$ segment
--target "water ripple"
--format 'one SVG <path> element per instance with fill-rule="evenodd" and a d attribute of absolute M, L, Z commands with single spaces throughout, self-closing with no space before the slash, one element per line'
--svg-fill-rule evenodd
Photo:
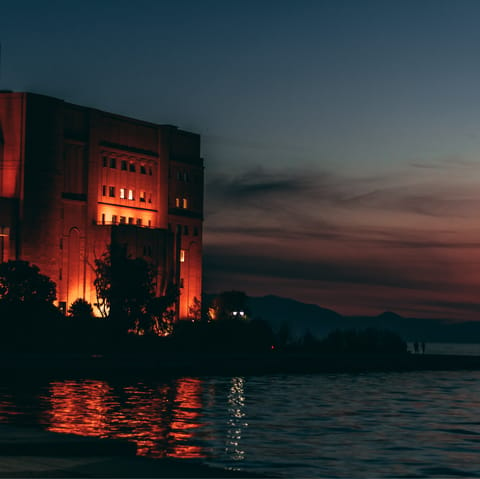
<path fill-rule="evenodd" d="M 0 386 L 0 422 L 43 425 L 49 430 L 95 436 L 127 438 L 137 443 L 138 454 L 155 457 L 195 458 L 230 469 L 260 471 L 294 477 L 480 477 L 478 446 L 480 439 L 480 372 L 457 372 L 380 373 L 212 378 L 180 378 L 162 381 L 114 382 L 88 379 L 29 384 L 4 384 Z"/>

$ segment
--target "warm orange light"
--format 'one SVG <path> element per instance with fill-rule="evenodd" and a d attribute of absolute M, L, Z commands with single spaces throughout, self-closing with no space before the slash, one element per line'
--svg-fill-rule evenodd
<path fill-rule="evenodd" d="M 105 382 L 99 381 L 85 381 L 81 383 L 74 381 L 64 381 L 66 382 L 53 383 L 50 392 L 49 396 L 51 407 L 47 414 L 49 425 L 48 429 L 54 432 L 77 434 L 87 436 L 96 436 L 105 437 L 107 429 L 107 419 L 108 403 L 107 398 L 110 388 Z"/>
<path fill-rule="evenodd" d="M 170 436 L 173 440 L 173 446 L 172 450 L 168 455 L 172 457 L 181 458 L 200 458 L 205 457 L 205 454 L 200 446 L 184 444 L 184 442 L 192 438 L 194 429 L 198 428 L 199 424 L 196 420 L 199 416 L 199 410 L 201 407 L 201 383 L 200 379 L 186 378 L 177 381 L 177 394 L 174 402 L 177 406 L 173 411 Z"/>
<path fill-rule="evenodd" d="M 173 384 L 164 384 L 158 387 L 149 387 L 140 383 L 132 386 L 127 386 L 118 391 L 109 386 L 106 382 L 97 380 L 85 381 L 70 380 L 52 383 L 48 395 L 44 398 L 49 406 L 41 419 L 50 431 L 92 436 L 126 439 L 137 443 L 137 454 L 152 457 L 201 458 L 206 456 L 202 447 L 190 444 L 196 430 L 200 425 L 200 418 L 202 383 L 199 379 L 184 378 L 178 380 Z"/>

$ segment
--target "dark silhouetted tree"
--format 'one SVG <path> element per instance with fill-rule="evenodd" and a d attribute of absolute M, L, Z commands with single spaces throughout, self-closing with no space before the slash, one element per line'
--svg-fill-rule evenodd
<path fill-rule="evenodd" d="M 398 334 L 392 331 L 369 328 L 364 330 L 336 330 L 332 332 L 321 342 L 321 346 L 324 351 L 331 352 L 360 353 L 380 353 L 384 354 L 403 353 L 407 353 L 407 344 Z"/>
<path fill-rule="evenodd" d="M 177 286 L 171 283 L 167 286 L 164 296 L 152 298 L 147 307 L 147 315 L 145 324 L 142 325 L 143 331 L 148 334 L 154 334 L 160 336 L 166 336 L 172 333 L 176 313 L 173 307 L 177 300 L 179 295 L 179 290 Z"/>
<path fill-rule="evenodd" d="M 189 309 L 190 318 L 197 322 L 199 321 L 206 322 L 210 321 L 208 300 L 206 298 L 205 294 L 202 294 L 202 301 L 195 297 L 192 304 Z"/>
<path fill-rule="evenodd" d="M 211 307 L 211 315 L 213 320 L 239 319 L 246 319 L 249 313 L 247 304 L 248 298 L 245 292 L 235 291 L 227 291 L 223 292 L 213 299 Z"/>
<path fill-rule="evenodd" d="M 277 336 L 277 346 L 281 349 L 283 349 L 287 347 L 287 346 L 290 342 L 292 340 L 290 326 L 288 322 L 289 321 L 283 320 L 280 325 L 280 327 L 276 336 Z"/>
<path fill-rule="evenodd" d="M 45 275 L 41 274 L 38 267 L 25 261 L 16 260 L 0 263 L 0 317 L 2 321 L 3 331 L 1 339 L 3 349 L 26 350 L 32 350 L 46 344 L 47 340 L 56 332 L 56 321 L 63 317 L 60 311 L 52 304 L 56 297 L 55 283 Z"/>
<path fill-rule="evenodd" d="M 126 324 L 129 329 L 139 333 L 146 319 L 148 305 L 155 296 L 155 283 L 156 271 L 153 265 L 141 258 L 130 258 L 121 248 L 111 247 L 99 259 L 95 260 L 95 272 L 96 276 L 94 283 L 96 289 L 98 306 L 102 316 L 112 318 L 121 323 Z"/>
<path fill-rule="evenodd" d="M 95 261 L 95 271 L 96 277 L 94 282 L 97 294 L 97 299 L 102 316 L 112 318 L 121 328 L 140 335 L 150 335 L 165 336 L 172 332 L 175 315 L 174 305 L 179 295 L 178 287 L 172 283 L 168 285 L 164 295 L 159 297 L 155 297 L 155 289 L 156 267 L 141 258 L 132 258 L 126 255 L 121 248 L 111 247 L 101 257 Z"/>
<path fill-rule="evenodd" d="M 56 288 L 55 284 L 48 276 L 41 274 L 39 268 L 35 265 L 31 265 L 27 261 L 15 260 L 11 260 L 0 264 L 0 301 L 7 303 L 52 304 L 56 297 Z"/>
<path fill-rule="evenodd" d="M 81 298 L 77 298 L 71 305 L 68 311 L 69 316 L 77 320 L 84 320 L 93 319 L 94 316 L 92 306 L 89 302 Z"/>
<path fill-rule="evenodd" d="M 202 318 L 202 304 L 200 300 L 196 297 L 194 297 L 192 305 L 190 305 L 189 310 L 189 316 L 192 320 L 196 321 L 200 321 Z"/>

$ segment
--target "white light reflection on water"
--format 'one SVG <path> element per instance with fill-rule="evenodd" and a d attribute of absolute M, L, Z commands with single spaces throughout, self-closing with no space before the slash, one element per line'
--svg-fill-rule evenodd
<path fill-rule="evenodd" d="M 245 457 L 245 451 L 242 449 L 241 444 L 243 430 L 249 425 L 245 420 L 245 403 L 244 378 L 238 377 L 234 377 L 231 381 L 231 386 L 228 395 L 228 412 L 229 416 L 227 422 L 228 426 L 226 438 L 226 444 L 225 451 L 228 456 L 235 461 L 242 461 Z"/>
<path fill-rule="evenodd" d="M 139 454 L 156 457 L 196 458 L 224 468 L 279 474 L 288 477 L 480 477 L 480 371 L 388 373 L 297 375 L 220 378 L 187 378 L 130 382 L 86 380 L 72 380 L 0 385 L 0 421 L 21 424 L 40 424 L 51 430 L 131 439 L 137 443 Z"/>

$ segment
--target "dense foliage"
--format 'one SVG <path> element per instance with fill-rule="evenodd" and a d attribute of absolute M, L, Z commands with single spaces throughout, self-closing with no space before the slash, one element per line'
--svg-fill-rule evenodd
<path fill-rule="evenodd" d="M 68 313 L 70 317 L 76 320 L 90 320 L 94 318 L 94 315 L 92 305 L 87 301 L 82 298 L 79 298 L 73 302 L 69 308 Z"/>
<path fill-rule="evenodd" d="M 360 330 L 355 329 L 345 330 L 336 330 L 332 332 L 324 339 L 318 339 L 308 332 L 298 342 L 290 344 L 290 349 L 294 350 L 313 351 L 325 353 L 347 353 L 394 354 L 407 352 L 407 344 L 398 334 L 391 331 L 371 328 Z"/>
<path fill-rule="evenodd" d="M 237 316 L 241 316 L 245 317 L 249 316 L 248 305 L 248 297 L 244 292 L 238 291 L 226 291 L 221 293 L 213 299 L 211 306 L 209 310 L 211 319 L 216 320 L 224 320 L 233 319 Z"/>
<path fill-rule="evenodd" d="M 17 260 L 10 260 L 0 264 L 0 301 L 7 303 L 19 303 L 52 304 L 56 297 L 56 287 L 54 282 L 49 278 L 41 273 L 38 267 L 25 261 Z"/>
<path fill-rule="evenodd" d="M 127 255 L 122 248 L 112 246 L 99 259 L 95 260 L 95 278 L 94 283 L 96 290 L 98 307 L 103 317 L 115 320 L 115 326 L 122 330 L 133 332 L 142 335 L 163 335 L 169 332 L 175 313 L 170 309 L 178 297 L 178 289 L 173 285 L 168 286 L 164 295 L 159 297 L 155 297 L 156 283 L 155 285 L 156 271 L 154 265 L 141 258 L 133 258 Z"/>
<path fill-rule="evenodd" d="M 80 298 L 70 305 L 67 320 L 53 304 L 56 295 L 55 284 L 35 266 L 23 261 L 10 261 L 0 264 L 0 317 L 3 323 L 0 340 L 3 351 L 74 352 L 132 352 L 179 351 L 205 353 L 263 353 L 272 351 L 345 354 L 356 353 L 404 353 L 408 350 L 405 341 L 395 333 L 376 329 L 334 331 L 321 340 L 307 332 L 301 340 L 292 340 L 287 322 L 283 324 L 275 335 L 269 323 L 259 319 L 251 319 L 246 293 L 236 291 L 226 291 L 214 298 L 211 303 L 195 301 L 190 312 L 193 320 L 174 322 L 175 313 L 172 307 L 177 300 L 179 292 L 177 286 L 169 285 L 163 296 L 155 297 L 155 268 L 142 259 L 128 257 L 121 250 L 110 250 L 95 263 L 97 296 L 104 318 L 94 318 L 91 304 Z"/>

